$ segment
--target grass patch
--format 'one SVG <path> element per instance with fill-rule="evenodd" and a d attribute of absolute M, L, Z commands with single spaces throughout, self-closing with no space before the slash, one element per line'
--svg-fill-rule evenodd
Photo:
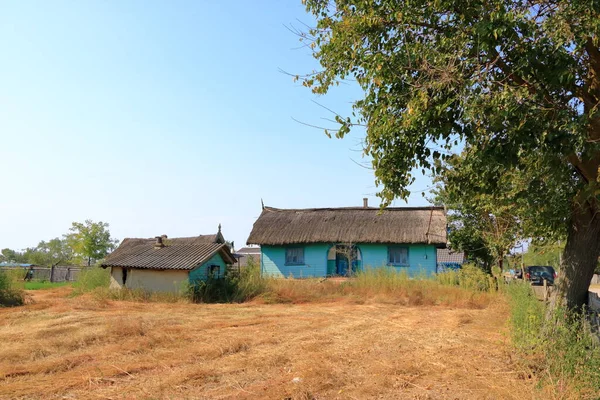
<path fill-rule="evenodd" d="M 26 281 L 28 282 L 24 282 L 24 289 L 27 290 L 42 290 L 49 289 L 66 286 L 71 284 L 71 282 L 59 282 L 37 281 Z"/>
<path fill-rule="evenodd" d="M 597 340 L 591 332 L 585 314 L 569 315 L 560 308 L 549 312 L 545 304 L 536 298 L 530 286 L 526 284 L 516 283 L 507 286 L 507 293 L 510 301 L 511 313 L 510 317 L 512 341 L 522 359 L 524 367 L 539 380 L 541 389 L 551 390 L 561 398 L 598 399 L 597 391 L 600 386 L 600 349 Z"/>

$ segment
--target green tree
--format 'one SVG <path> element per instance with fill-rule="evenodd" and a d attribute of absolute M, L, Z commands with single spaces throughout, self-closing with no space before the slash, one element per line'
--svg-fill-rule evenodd
<path fill-rule="evenodd" d="M 453 248 L 465 252 L 471 260 L 478 261 L 486 270 L 491 270 L 491 264 L 495 263 L 502 271 L 504 267 L 503 262 L 510 251 L 522 237 L 522 226 L 521 221 L 518 217 L 519 211 L 519 202 L 514 194 L 522 191 L 522 179 L 517 175 L 509 172 L 505 173 L 492 185 L 483 186 L 471 178 L 476 173 L 469 164 L 466 153 L 448 158 L 441 168 L 440 175 L 434 178 L 435 186 L 433 190 L 435 205 L 445 205 L 448 209 L 449 242 Z"/>
<path fill-rule="evenodd" d="M 345 78 L 354 78 L 364 91 L 364 98 L 355 102 L 353 116 L 336 116 L 339 127 L 335 135 L 342 137 L 357 125 L 366 127 L 365 151 L 372 159 L 377 184 L 382 187 L 379 194 L 386 204 L 396 197 L 407 197 L 415 169 L 431 169 L 437 174 L 435 160 L 444 159 L 455 144 L 462 142 L 474 174 L 470 179 L 489 186 L 506 171 L 521 172 L 531 186 L 531 191 L 518 193 L 529 206 L 523 210 L 523 221 L 533 221 L 531 236 L 565 234 L 567 238 L 559 287 L 560 300 L 569 308 L 579 307 L 586 302 L 588 286 L 600 252 L 600 49 L 600 2 L 595 0 L 549 1 L 510 1 L 506 0 L 462 1 L 449 0 L 427 1 L 305 0 L 307 10 L 317 18 L 316 27 L 303 34 L 301 40 L 309 40 L 322 69 L 304 77 L 303 84 L 322 95 Z"/>
<path fill-rule="evenodd" d="M 30 263 L 52 267 L 56 266 L 62 263 L 69 262 L 73 256 L 73 251 L 66 239 L 54 238 L 47 242 L 41 241 L 35 249 L 31 249 L 28 255 L 28 260 Z"/>
<path fill-rule="evenodd" d="M 0 255 L 0 261 L 7 262 L 22 262 L 22 254 L 14 250 L 7 248 L 5 248 L 1 250 Z"/>
<path fill-rule="evenodd" d="M 70 229 L 71 233 L 64 236 L 75 254 L 85 260 L 88 266 L 93 262 L 104 258 L 115 248 L 118 241 L 112 238 L 108 229 L 109 223 L 100 222 L 94 222 L 91 220 L 87 220 L 83 223 L 73 222 Z"/>

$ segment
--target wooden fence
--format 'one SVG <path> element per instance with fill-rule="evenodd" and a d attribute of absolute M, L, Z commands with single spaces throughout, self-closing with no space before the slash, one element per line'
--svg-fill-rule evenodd
<path fill-rule="evenodd" d="M 57 266 L 52 268 L 48 267 L 43 267 L 35 266 L 26 268 L 4 267 L 0 268 L 0 270 L 7 271 L 13 271 L 17 270 L 21 272 L 24 280 L 58 282 L 67 282 L 76 280 L 82 268 L 73 266 Z M 29 272 L 31 269 L 32 273 Z"/>

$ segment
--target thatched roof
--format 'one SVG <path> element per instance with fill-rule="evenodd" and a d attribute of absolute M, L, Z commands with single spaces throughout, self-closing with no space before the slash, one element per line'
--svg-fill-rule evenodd
<path fill-rule="evenodd" d="M 222 236 L 220 232 L 214 235 L 204 235 L 193 237 L 162 239 L 164 246 L 160 247 L 156 245 L 156 239 L 125 238 L 118 248 L 108 256 L 101 266 L 105 268 L 110 267 L 138 268 L 149 269 L 190 270 L 210 259 L 215 254 L 219 253 L 227 264 L 232 264 L 236 262 L 227 244 L 221 242 Z"/>
<path fill-rule="evenodd" d="M 432 244 L 442 247 L 446 245 L 446 217 L 443 207 L 409 207 L 384 209 L 368 207 L 293 209 L 279 209 L 265 206 L 261 214 L 255 223 L 247 242 L 248 244 L 277 245 L 311 243 L 343 243 Z"/>

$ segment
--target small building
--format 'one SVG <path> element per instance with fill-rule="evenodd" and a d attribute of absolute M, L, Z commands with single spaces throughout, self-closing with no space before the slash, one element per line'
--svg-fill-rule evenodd
<path fill-rule="evenodd" d="M 411 275 L 436 273 L 436 249 L 445 247 L 447 242 L 446 215 L 443 207 L 405 207 L 384 209 L 369 207 L 365 198 L 364 207 L 295 209 L 283 209 L 264 207 L 252 230 L 247 243 L 261 245 L 260 271 L 265 275 L 283 277 L 312 277 L 343 276 L 364 268 L 390 267 L 397 271 L 404 271 Z"/>
<path fill-rule="evenodd" d="M 261 250 L 260 247 L 244 247 L 236 251 L 234 255 L 238 261 L 237 262 L 237 267 L 241 269 L 247 267 L 249 263 L 253 263 L 255 265 L 260 265 L 260 254 Z"/>
<path fill-rule="evenodd" d="M 111 269 L 111 276 L 110 289 L 122 288 L 139 289 L 156 292 L 179 292 L 189 284 L 211 278 L 220 278 L 224 277 L 228 267 L 236 262 L 222 235 L 219 226 L 219 232 L 214 235 L 203 235 L 195 237 L 173 238 L 169 239 L 164 235 L 152 239 L 128 238 L 124 239 L 117 249 L 106 258 L 101 267 Z"/>

